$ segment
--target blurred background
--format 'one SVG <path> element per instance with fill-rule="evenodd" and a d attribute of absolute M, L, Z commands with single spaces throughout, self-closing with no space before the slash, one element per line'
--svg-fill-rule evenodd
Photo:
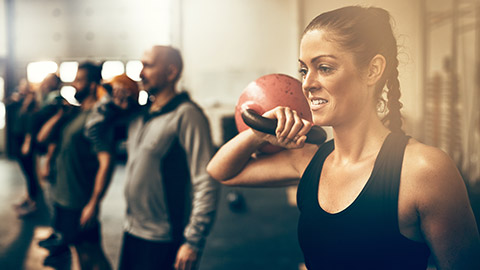
<path fill-rule="evenodd" d="M 238 96 L 249 82 L 265 74 L 279 72 L 298 78 L 297 65 L 299 39 L 306 24 L 319 13 L 343 6 L 355 4 L 379 6 L 389 10 L 394 19 L 394 26 L 400 48 L 400 75 L 405 128 L 409 134 L 425 142 L 442 148 L 454 157 L 470 184 L 474 184 L 480 179 L 479 92 L 479 0 L 385 0 L 371 1 L 271 0 L 138 0 L 81 0 L 0 0 L 0 100 L 6 99 L 14 90 L 22 77 L 38 84 L 48 72 L 58 72 L 64 82 L 63 96 L 71 96 L 73 90 L 68 85 L 74 78 L 78 62 L 85 60 L 104 61 L 104 79 L 123 72 L 136 79 L 141 68 L 140 58 L 143 51 L 155 44 L 170 44 L 181 49 L 185 60 L 185 70 L 181 84 L 208 112 L 212 122 L 216 144 L 222 143 L 220 119 L 223 115 L 232 113 Z M 0 113 L 0 152 L 8 152 L 3 108 Z"/>
<path fill-rule="evenodd" d="M 480 0 L 380 0 L 358 1 L 338 0 L 334 1 L 318 0 L 77 0 L 0 0 L 0 152 L 8 164 L 9 150 L 8 125 L 3 101 L 13 93 L 22 78 L 26 78 L 33 84 L 39 84 L 48 73 L 57 72 L 64 83 L 61 93 L 66 99 L 73 97 L 74 90 L 69 84 L 74 79 L 78 63 L 85 60 L 104 62 L 102 74 L 105 80 L 124 72 L 136 81 L 142 67 L 139 60 L 144 50 L 155 44 L 169 44 L 179 48 L 183 53 L 185 68 L 180 84 L 205 110 L 211 122 L 214 141 L 218 146 L 222 144 L 227 131 L 222 119 L 233 115 L 237 98 L 248 83 L 265 74 L 282 73 L 298 78 L 297 65 L 299 41 L 304 27 L 317 15 L 326 11 L 347 5 L 377 6 L 387 9 L 394 19 L 394 30 L 399 44 L 400 78 L 406 132 L 422 142 L 439 147 L 451 155 L 461 172 L 470 191 L 476 195 L 480 181 Z M 296 250 L 295 260 L 302 260 Z M 472 194 L 472 203 L 478 202 Z"/>

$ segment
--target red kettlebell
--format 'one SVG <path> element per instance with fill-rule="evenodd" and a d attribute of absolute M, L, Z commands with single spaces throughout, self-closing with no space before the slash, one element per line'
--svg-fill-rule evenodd
<path fill-rule="evenodd" d="M 249 128 L 243 120 L 241 115 L 244 110 L 248 109 L 252 109 L 261 115 L 266 112 L 278 106 L 282 106 L 289 107 L 297 112 L 301 118 L 305 119 L 312 122 L 312 117 L 309 105 L 303 93 L 301 82 L 297 79 L 284 74 L 269 74 L 263 76 L 248 84 L 239 97 L 235 110 L 235 120 L 238 131 L 241 132 Z M 274 153 L 279 151 L 283 148 L 271 145 L 268 145 L 259 150 L 264 153 Z"/>

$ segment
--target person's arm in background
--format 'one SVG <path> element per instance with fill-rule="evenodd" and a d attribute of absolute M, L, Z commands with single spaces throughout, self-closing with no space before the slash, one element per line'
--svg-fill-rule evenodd
<path fill-rule="evenodd" d="M 90 226 L 96 219 L 99 213 L 100 206 L 106 192 L 110 184 L 114 167 L 114 154 L 109 151 L 101 151 L 97 153 L 97 158 L 99 163 L 99 167 L 95 178 L 94 187 L 92 195 L 89 201 L 85 206 L 82 211 L 80 221 L 80 225 L 86 227 Z"/>
<path fill-rule="evenodd" d="M 36 113 L 34 117 L 34 123 L 31 130 L 32 138 L 35 138 L 37 146 L 40 148 L 45 148 L 45 160 L 39 170 L 41 176 L 50 180 L 55 181 L 52 177 L 54 173 L 51 166 L 55 163 L 54 159 L 60 138 L 61 126 L 78 110 L 63 100 L 59 100 L 59 103 L 55 104 L 49 104 Z"/>
<path fill-rule="evenodd" d="M 192 209 L 189 221 L 184 231 L 184 236 L 186 241 L 178 250 L 175 265 L 176 269 L 195 269 L 197 263 L 209 232 L 214 223 L 218 201 L 219 193 L 219 183 L 210 177 L 206 171 L 206 167 L 214 152 L 214 148 L 211 137 L 209 123 L 205 116 L 197 110 L 189 109 L 185 113 L 181 118 L 179 134 L 180 144 L 184 147 L 190 171 L 190 176 L 193 190 Z"/>
<path fill-rule="evenodd" d="M 68 102 L 61 97 L 56 99 L 52 102 L 41 107 L 38 111 L 34 112 L 30 118 L 30 122 L 28 128 L 26 136 L 26 140 L 35 140 L 34 144 L 38 143 L 37 136 L 43 125 L 51 118 L 57 113 L 61 110 L 65 109 L 68 110 L 69 106 Z M 43 147 L 41 152 L 46 151 L 47 145 L 49 143 L 44 142 L 41 144 Z"/>
<path fill-rule="evenodd" d="M 109 96 L 105 96 L 96 104 L 87 119 L 85 126 L 85 135 L 91 142 L 94 150 L 97 154 L 99 165 L 95 178 L 93 192 L 89 201 L 82 210 L 80 221 L 80 225 L 88 227 L 98 217 L 101 203 L 106 193 L 111 181 L 114 169 L 115 153 L 114 149 L 115 145 L 114 137 L 115 123 L 111 121 L 118 112 Z"/>
<path fill-rule="evenodd" d="M 25 136 L 23 143 L 21 147 L 21 154 L 25 156 L 29 154 L 31 150 L 32 138 L 30 133 L 26 133 Z"/>
<path fill-rule="evenodd" d="M 36 134 L 36 139 L 38 143 L 47 143 L 45 142 L 50 141 L 51 137 L 55 135 L 58 130 L 59 127 L 66 116 L 64 115 L 66 114 L 63 109 L 60 109 L 51 117 L 46 121 L 40 129 L 37 135 Z"/>
<path fill-rule="evenodd" d="M 42 168 L 40 168 L 40 172 L 39 172 L 41 177 L 49 179 L 52 177 L 52 165 L 54 161 L 55 151 L 56 153 L 57 144 L 52 142 L 47 145 L 47 150 L 45 154 L 45 160 Z"/>

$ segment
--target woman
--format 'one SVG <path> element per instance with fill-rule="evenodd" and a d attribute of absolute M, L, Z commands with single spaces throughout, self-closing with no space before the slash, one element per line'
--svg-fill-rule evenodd
<path fill-rule="evenodd" d="M 430 253 L 438 269 L 480 269 L 478 258 L 480 247 L 479 234 L 463 180 L 451 159 L 442 151 L 423 144 L 405 135 L 401 128 L 401 108 L 397 64 L 397 44 L 391 28 L 389 12 L 379 8 L 343 7 L 320 15 L 306 27 L 301 41 L 299 62 L 304 93 L 309 102 L 315 125 L 332 127 L 334 139 L 320 146 L 304 143 L 312 124 L 298 117 L 295 111 L 280 106 L 263 115 L 278 120 L 276 137 L 251 130 L 244 131 L 223 146 L 209 163 L 208 170 L 212 177 L 229 185 L 260 186 L 275 186 L 299 183 L 297 201 L 300 212 L 298 236 L 308 269 L 426 269 Z M 257 149 L 268 142 L 288 149 L 272 155 L 255 155 Z M 382 120 L 379 116 L 378 109 L 385 101 L 387 110 Z M 386 102 L 381 96 L 386 91 Z"/>

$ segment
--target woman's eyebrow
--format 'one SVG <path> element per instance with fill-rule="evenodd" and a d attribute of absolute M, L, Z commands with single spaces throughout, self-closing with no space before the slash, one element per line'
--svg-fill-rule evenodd
<path fill-rule="evenodd" d="M 333 55 L 327 54 L 323 54 L 325 55 L 319 55 L 313 58 L 313 59 L 309 62 L 314 63 L 324 58 L 328 58 L 337 59 L 337 57 Z M 302 64 L 306 64 L 300 59 L 297 60 Z"/>

